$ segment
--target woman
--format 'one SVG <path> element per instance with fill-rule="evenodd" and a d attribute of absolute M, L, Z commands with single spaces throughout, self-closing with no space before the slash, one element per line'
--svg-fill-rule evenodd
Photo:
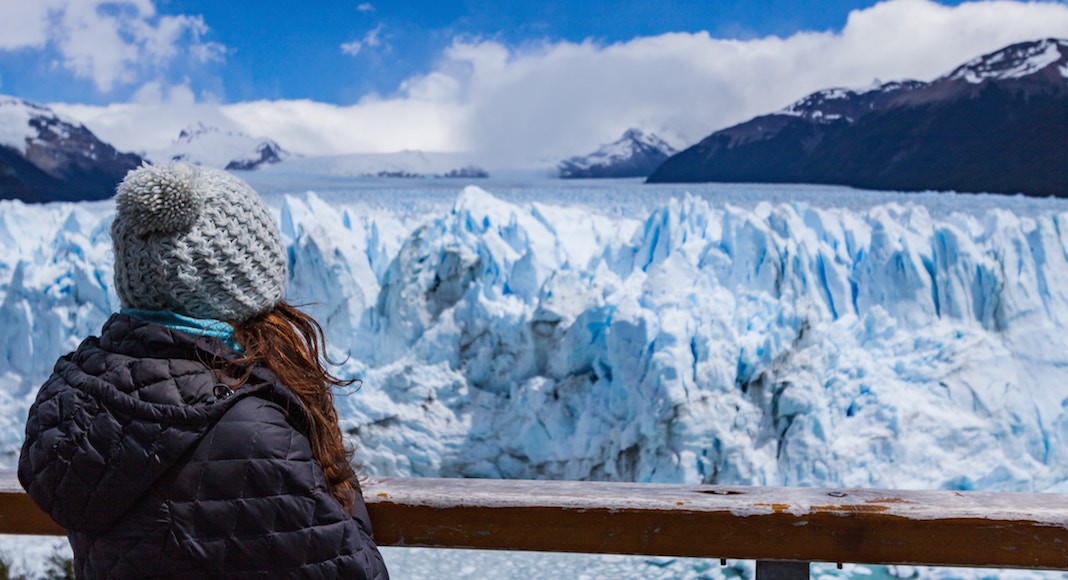
<path fill-rule="evenodd" d="M 330 387 L 346 384 L 323 368 L 323 335 L 318 323 L 282 300 L 287 280 L 286 256 L 276 225 L 257 194 L 242 181 L 224 172 L 177 163 L 131 170 L 119 187 L 112 236 L 115 258 L 115 286 L 124 310 L 107 320 L 99 338 L 88 337 L 75 352 L 60 358 L 30 411 L 17 475 L 35 502 L 68 531 L 78 578 L 215 577 L 388 578 L 339 427 Z"/>

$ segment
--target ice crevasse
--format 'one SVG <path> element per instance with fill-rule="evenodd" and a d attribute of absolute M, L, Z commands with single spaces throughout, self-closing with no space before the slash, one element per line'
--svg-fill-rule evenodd
<path fill-rule="evenodd" d="M 353 438 L 364 472 L 397 475 L 593 479 L 714 483 L 1010 490 L 1061 489 L 1068 478 L 1068 337 L 1068 213 L 1023 216 L 1002 210 L 933 218 L 923 206 L 888 204 L 861 211 L 766 203 L 751 209 L 715 205 L 691 196 L 666 201 L 643 220 L 606 217 L 583 207 L 507 202 L 473 186 L 463 191 L 447 214 L 414 218 L 326 203 L 313 194 L 282 199 L 277 206 L 290 261 L 290 297 L 323 321 L 342 371 L 363 379 L 357 392 L 337 396 L 344 430 Z M 111 284 L 108 206 L 32 206 L 0 202 L 0 241 L 9 249 L 0 259 L 0 448 L 11 465 L 21 439 L 21 418 L 56 356 L 73 348 L 118 306 Z"/>

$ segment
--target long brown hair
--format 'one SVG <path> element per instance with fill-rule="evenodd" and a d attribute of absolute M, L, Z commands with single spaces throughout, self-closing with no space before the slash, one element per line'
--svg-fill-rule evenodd
<path fill-rule="evenodd" d="M 311 317 L 283 300 L 269 312 L 246 321 L 234 323 L 234 340 L 243 347 L 245 356 L 232 363 L 245 366 L 248 370 L 237 384 L 246 382 L 253 365 L 265 366 L 296 395 L 303 405 L 309 424 L 309 438 L 314 459 L 322 467 L 330 493 L 348 510 L 354 503 L 353 480 L 355 473 L 351 463 L 353 452 L 342 437 L 332 391 L 333 387 L 349 385 L 356 381 L 340 379 L 328 371 L 325 365 L 325 337 L 321 326 Z"/>

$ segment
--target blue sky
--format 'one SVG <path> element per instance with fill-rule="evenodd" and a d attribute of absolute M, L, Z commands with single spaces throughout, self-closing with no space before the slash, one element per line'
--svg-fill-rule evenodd
<path fill-rule="evenodd" d="M 437 56 L 455 37 L 495 39 L 514 46 L 546 41 L 591 39 L 604 44 L 670 32 L 693 32 L 705 30 L 724 38 L 749 38 L 768 35 L 786 36 L 802 30 L 822 30 L 844 26 L 849 10 L 871 6 L 875 1 L 824 0 L 819 2 L 791 0 L 756 0 L 738 2 L 687 0 L 598 2 L 557 0 L 534 2 L 497 2 L 486 0 L 459 2 L 410 1 L 365 2 L 337 1 L 318 2 L 306 9 L 293 11 L 291 2 L 270 0 L 251 12 L 244 3 L 172 0 L 164 8 L 186 13 L 201 13 L 215 32 L 215 38 L 235 50 L 227 65 L 226 98 L 236 100 L 263 98 L 308 98 L 335 103 L 352 102 L 367 92 L 390 93 L 406 78 L 430 67 Z M 339 48 L 342 44 L 361 39 L 376 29 L 379 46 L 363 46 L 357 55 L 344 54 Z"/>
<path fill-rule="evenodd" d="M 325 1 L 316 2 L 171 0 L 0 0 L 0 92 L 48 104 L 122 150 L 148 151 L 166 148 L 184 128 L 200 123 L 272 139 L 294 152 L 312 156 L 411 150 L 476 154 L 479 161 L 532 165 L 590 151 L 634 127 L 657 134 L 678 147 L 691 144 L 715 130 L 780 109 L 814 91 L 834 87 L 861 89 L 886 80 L 931 80 L 976 57 L 1018 42 L 1051 37 L 1068 38 L 1068 0 L 837 0 L 665 1 L 629 0 L 609 4 L 578 1 L 505 2 Z"/>
<path fill-rule="evenodd" d="M 605 44 L 671 32 L 707 31 L 719 39 L 747 39 L 773 35 L 786 37 L 798 32 L 842 29 L 850 11 L 874 6 L 874 0 L 754 0 L 739 2 L 686 0 L 598 2 L 554 0 L 535 2 L 501 2 L 474 0 L 464 2 L 396 1 L 369 2 L 329 0 L 301 3 L 267 0 L 256 3 L 194 0 L 161 0 L 155 6 L 159 16 L 199 16 L 207 29 L 200 40 L 222 45 L 226 52 L 216 61 L 195 63 L 183 58 L 149 68 L 138 80 L 161 79 L 171 83 L 185 82 L 226 102 L 266 99 L 309 99 L 338 104 L 352 103 L 369 93 L 390 94 L 408 77 L 429 69 L 454 38 L 493 39 L 514 47 L 563 40 L 578 42 L 588 39 Z M 0 91 L 44 102 L 61 101 L 99 104 L 127 100 L 139 87 L 134 83 L 120 83 L 103 90 L 91 80 L 54 65 L 58 56 L 54 45 L 0 52 Z M 342 52 L 342 45 L 355 41 L 362 43 L 356 54 Z M 953 5 L 960 2 L 941 0 L 940 4 Z"/>

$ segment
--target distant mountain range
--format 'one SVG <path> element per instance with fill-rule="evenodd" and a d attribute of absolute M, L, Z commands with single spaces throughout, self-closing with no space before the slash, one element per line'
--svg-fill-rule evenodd
<path fill-rule="evenodd" d="M 238 131 L 229 131 L 201 123 L 197 123 L 181 131 L 177 139 L 167 148 L 146 153 L 147 157 L 156 164 L 171 161 L 186 161 L 191 163 L 229 170 L 251 170 L 266 165 L 280 162 L 291 155 L 271 139 L 253 137 Z"/>
<path fill-rule="evenodd" d="M 262 169 L 264 173 L 274 176 L 317 176 L 337 178 L 402 179 L 480 179 L 489 177 L 490 173 L 476 163 L 471 155 L 462 153 L 429 152 L 413 150 L 388 153 L 363 153 L 335 155 L 293 157 L 282 163 Z"/>
<path fill-rule="evenodd" d="M 630 129 L 617 141 L 603 146 L 593 153 L 583 156 L 572 157 L 559 163 L 557 169 L 558 176 L 562 178 L 606 178 L 647 177 L 664 161 L 676 152 L 674 148 L 656 135 L 645 133 L 638 129 Z"/>
<path fill-rule="evenodd" d="M 680 153 L 662 139 L 634 128 L 591 154 L 563 159 L 554 169 L 560 178 L 644 177 L 650 182 L 762 182 L 838 184 L 870 189 L 980 191 L 1068 196 L 1068 39 L 1048 39 L 1016 44 L 974 59 L 930 82 L 908 81 L 886 83 L 865 90 L 831 89 L 816 92 L 779 111 L 716 132 Z M 34 202 L 94 200 L 110 197 L 126 172 L 144 162 L 140 155 L 117 151 L 79 123 L 61 117 L 49 108 L 9 96 L 0 96 L 0 198 Z M 142 154 L 156 164 L 178 159 L 229 170 L 250 170 L 276 165 L 270 172 L 377 178 L 481 178 L 489 175 L 469 154 L 406 152 L 304 158 L 290 155 L 274 141 L 199 123 L 185 129 L 169 147 Z"/>
<path fill-rule="evenodd" d="M 60 117 L 49 108 L 8 96 L 0 96 L 0 199 L 18 199 L 31 202 L 96 200 L 112 197 L 116 186 L 126 173 L 143 162 L 137 154 L 119 152 L 99 139 L 81 124 Z"/>
<path fill-rule="evenodd" d="M 474 163 L 470 155 L 413 151 L 310 157 L 291 155 L 274 141 L 199 123 L 189 126 L 168 147 L 139 154 L 119 152 L 99 139 L 83 125 L 59 116 L 48 107 L 0 94 L 0 199 L 14 199 L 34 203 L 56 201 L 91 201 L 112 197 L 118 184 L 128 171 L 146 162 L 165 163 L 177 160 L 234 171 L 254 170 L 276 165 L 274 175 L 298 174 L 381 179 L 404 178 L 481 179 L 489 176 L 489 172 Z"/>
<path fill-rule="evenodd" d="M 780 112 L 768 114 L 712 134 L 695 145 L 667 159 L 649 178 L 648 182 L 789 182 L 839 184 L 871 189 L 980 191 L 1068 196 L 1068 40 L 1048 39 L 1017 44 L 972 60 L 932 82 L 907 81 L 886 84 L 864 91 L 831 88 L 808 96 Z"/>

